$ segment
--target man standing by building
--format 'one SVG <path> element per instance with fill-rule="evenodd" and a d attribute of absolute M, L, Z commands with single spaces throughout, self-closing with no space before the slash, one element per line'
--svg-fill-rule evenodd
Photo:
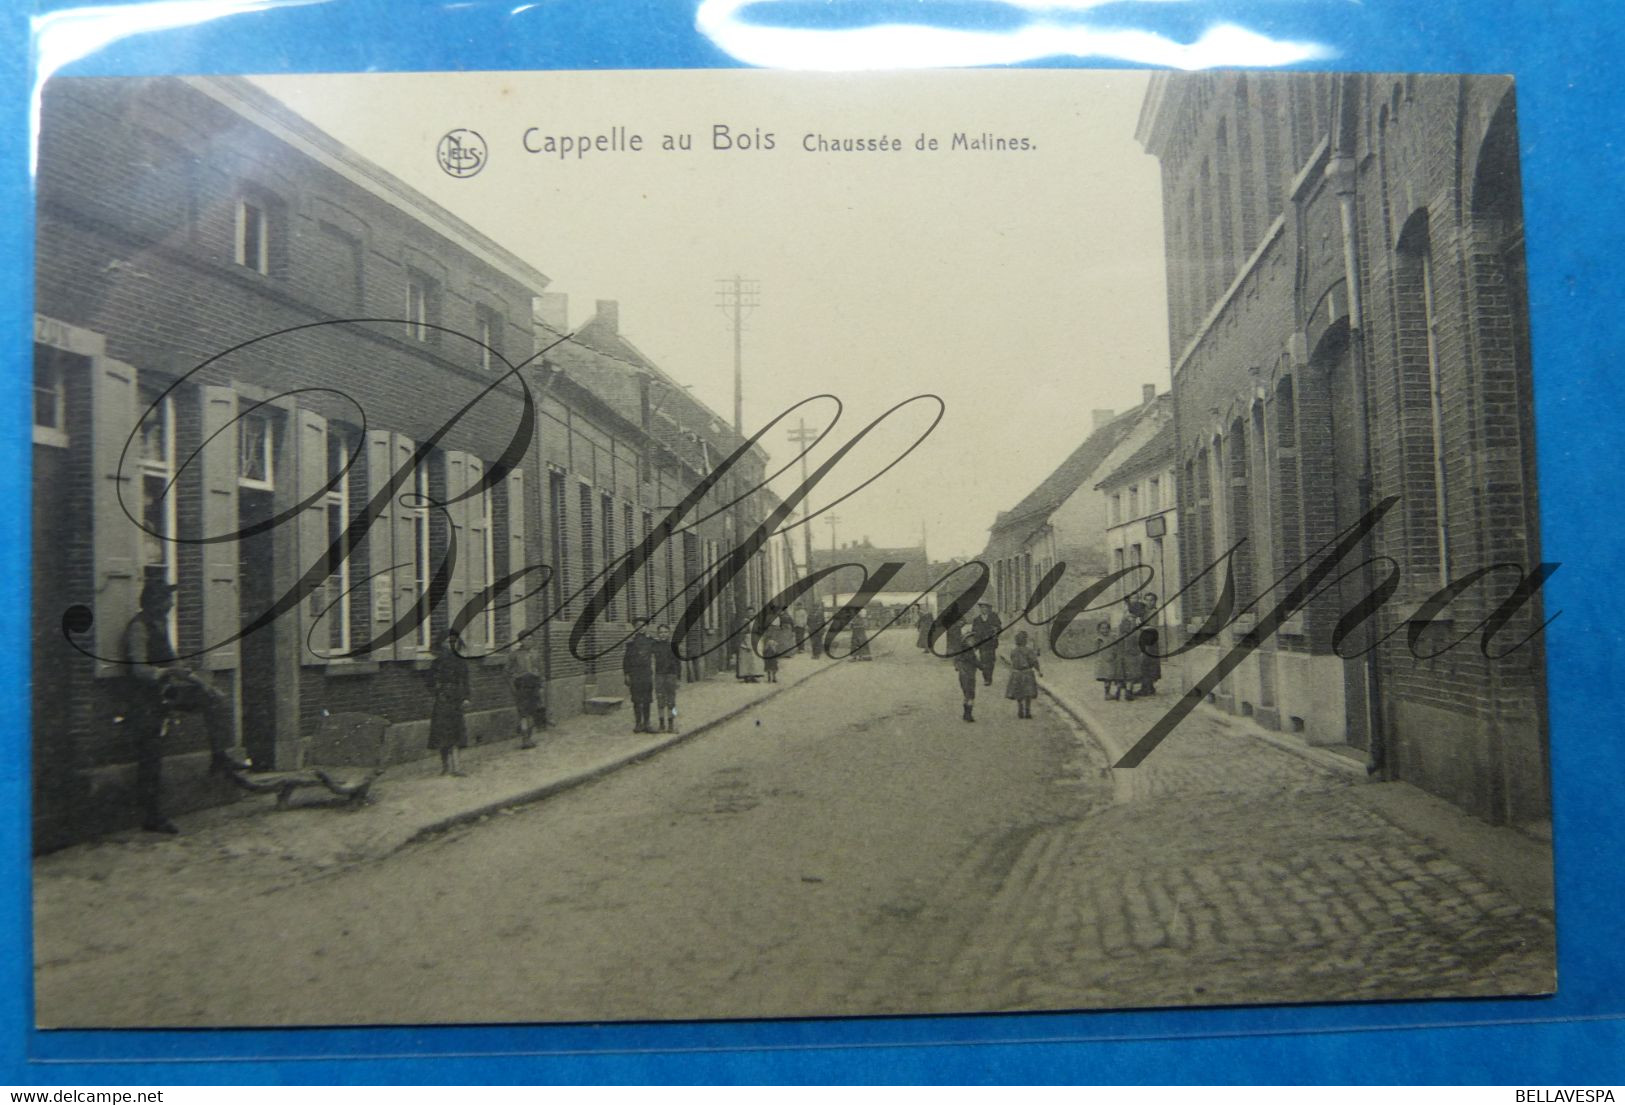
<path fill-rule="evenodd" d="M 226 697 L 178 662 L 169 629 L 169 615 L 173 608 L 176 586 L 160 579 L 148 579 L 139 597 L 140 610 L 123 631 L 122 648 L 127 671 L 123 720 L 136 745 L 136 788 L 145 830 L 173 835 L 179 830 L 162 812 L 162 775 L 163 741 L 166 718 L 174 712 L 202 711 L 211 745 L 211 771 L 245 770 L 249 765 L 233 758 L 227 750 L 234 743 L 231 713 Z"/>
<path fill-rule="evenodd" d="M 624 648 L 622 666 L 623 674 L 633 706 L 635 721 L 633 733 L 651 733 L 650 718 L 654 686 L 653 645 L 646 633 L 648 621 L 640 619 L 635 622 L 633 635 Z"/>
<path fill-rule="evenodd" d="M 971 640 L 975 642 L 977 665 L 982 673 L 984 685 L 991 685 L 997 659 L 998 637 L 1003 627 L 990 603 L 978 603 L 978 617 L 973 620 L 971 628 Z"/>

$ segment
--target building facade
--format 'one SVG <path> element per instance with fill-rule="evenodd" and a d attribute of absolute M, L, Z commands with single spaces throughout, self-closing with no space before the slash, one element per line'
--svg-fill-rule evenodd
<path fill-rule="evenodd" d="M 39 145 L 34 434 L 33 768 L 36 846 L 44 849 L 133 821 L 134 739 L 121 728 L 126 689 L 120 639 L 148 579 L 177 586 L 171 633 L 180 652 L 235 703 L 241 745 L 258 767 L 289 766 L 324 715 L 356 711 L 386 718 L 392 758 L 423 753 L 431 701 L 425 675 L 434 641 L 456 624 L 473 659 L 470 725 L 474 736 L 497 740 L 514 729 L 502 651 L 527 633 L 545 640 L 554 716 L 570 716 L 591 696 L 620 688 L 618 653 L 580 659 L 615 642 L 629 623 L 698 591 L 707 570 L 768 504 L 763 495 L 674 534 L 608 608 L 585 649 L 571 651 L 568 638 L 585 586 L 654 529 L 738 439 L 689 398 L 654 421 L 603 380 L 648 369 L 614 363 L 618 350 L 555 340 L 544 274 L 238 79 L 55 80 L 44 91 Z M 209 775 L 205 736 L 184 726 L 164 759 L 173 810 L 229 800 L 229 785 Z M 720 640 L 740 608 L 720 601 L 709 608 L 695 643 Z M 547 350 L 521 370 L 534 402 L 535 425 L 525 432 L 521 389 L 507 369 Z M 499 581 L 540 564 L 557 570 L 549 582 L 537 571 L 487 602 Z M 762 458 L 754 455 L 729 482 L 759 482 Z M 721 649 L 693 667 L 695 676 L 728 662 Z M 589 340 L 606 346 L 602 319 Z"/>
<path fill-rule="evenodd" d="M 1539 600 L 1520 606 L 1492 642 L 1480 632 L 1539 562 L 1527 318 L 1514 94 L 1510 79 L 1478 76 L 1211 73 L 1154 77 L 1142 113 L 1138 138 L 1162 163 L 1182 562 L 1188 628 L 1195 631 L 1216 608 L 1225 572 L 1207 570 L 1229 551 L 1237 614 L 1214 640 L 1186 656 L 1187 683 L 1199 678 L 1306 574 L 1303 566 L 1372 510 L 1394 500 L 1335 577 L 1213 690 L 1216 703 L 1320 743 L 1349 746 L 1389 777 L 1408 780 L 1494 822 L 1538 822 L 1549 810 Z M 1343 618 L 1393 573 L 1393 590 L 1372 618 L 1338 632 Z"/>
<path fill-rule="evenodd" d="M 1125 576 L 1114 591 L 1114 598 L 1125 599 L 1134 592 L 1150 592 L 1158 597 L 1153 619 L 1164 630 L 1182 627 L 1181 610 L 1177 496 L 1173 448 L 1173 427 L 1171 419 L 1162 422 L 1150 440 L 1116 466 L 1097 486 L 1107 506 L 1106 542 L 1111 572 L 1143 567 L 1150 569 L 1145 583 L 1136 575 Z"/>
<path fill-rule="evenodd" d="M 1099 486 L 1101 479 L 1145 446 L 1171 417 L 1171 399 L 1166 395 L 1158 397 L 1154 385 L 1143 386 L 1141 405 L 1120 413 L 1107 410 L 1093 412 L 1093 431 L 1038 487 L 996 518 L 982 559 L 990 574 L 988 595 L 1006 625 L 1026 612 L 1038 585 L 1057 564 L 1065 566 L 1059 581 L 1040 598 L 1032 612 L 1034 619 L 1049 620 L 1074 596 L 1112 571 L 1112 554 L 1106 537 L 1109 523 L 1114 525 L 1110 501 Z M 1074 621 L 1075 632 L 1083 633 L 1088 617 Z"/>

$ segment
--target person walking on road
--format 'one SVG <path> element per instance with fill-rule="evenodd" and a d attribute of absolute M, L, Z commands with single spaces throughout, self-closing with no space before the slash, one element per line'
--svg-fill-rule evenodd
<path fill-rule="evenodd" d="M 973 709 L 977 691 L 977 678 L 979 670 L 978 656 L 968 634 L 962 634 L 960 638 L 961 648 L 951 654 L 963 699 L 963 712 L 962 717 L 965 722 L 974 722 Z"/>
<path fill-rule="evenodd" d="M 982 673 L 984 685 L 991 686 L 997 659 L 998 637 L 1003 628 L 990 603 L 979 603 L 979 615 L 973 620 L 971 628 L 972 638 L 976 643 L 978 665 Z"/>
<path fill-rule="evenodd" d="M 1024 631 L 1017 631 L 1015 638 L 1015 644 L 1011 651 L 1010 660 L 1011 673 L 1007 684 L 1006 697 L 1016 701 L 1018 706 L 1018 719 L 1032 719 L 1031 711 L 1032 701 L 1037 695 L 1037 677 L 1041 672 L 1040 656 L 1037 650 L 1028 645 L 1028 634 Z"/>
<path fill-rule="evenodd" d="M 652 653 L 655 699 L 659 715 L 659 732 L 676 733 L 677 701 L 678 688 L 681 678 L 681 662 L 677 654 L 669 625 L 662 624 L 657 627 Z"/>
<path fill-rule="evenodd" d="M 870 649 L 867 620 L 863 611 L 859 609 L 850 622 L 851 636 L 851 648 L 849 659 L 856 661 L 873 661 L 873 656 Z"/>
<path fill-rule="evenodd" d="M 460 635 L 455 631 L 448 631 L 440 640 L 428 673 L 434 701 L 430 720 L 429 747 L 440 752 L 442 764 L 441 774 L 460 777 L 465 775 L 460 762 L 460 750 L 467 747 L 469 742 L 465 716 L 470 690 L 468 664 L 461 652 Z"/>
<path fill-rule="evenodd" d="M 792 620 L 793 637 L 795 644 L 795 651 L 798 655 L 806 651 L 808 644 L 808 619 L 805 605 L 797 604 L 793 609 L 791 616 Z"/>
<path fill-rule="evenodd" d="M 647 635 L 647 621 L 639 618 L 634 625 L 634 630 L 623 651 L 622 670 L 634 711 L 634 733 L 647 733 L 652 731 L 650 724 L 651 707 L 654 689 L 653 645 Z"/>
<path fill-rule="evenodd" d="M 766 614 L 768 624 L 759 639 L 764 672 L 768 683 L 777 683 L 781 656 L 787 651 L 785 644 L 785 635 L 776 612 L 770 608 Z"/>
<path fill-rule="evenodd" d="M 505 667 L 514 699 L 518 722 L 521 749 L 535 748 L 534 731 L 548 726 L 545 700 L 544 659 L 536 637 L 532 636 L 523 640 L 510 651 Z"/>
<path fill-rule="evenodd" d="M 920 650 L 929 652 L 931 644 L 931 630 L 934 620 L 931 614 L 922 608 L 918 608 L 916 618 L 916 644 Z"/>

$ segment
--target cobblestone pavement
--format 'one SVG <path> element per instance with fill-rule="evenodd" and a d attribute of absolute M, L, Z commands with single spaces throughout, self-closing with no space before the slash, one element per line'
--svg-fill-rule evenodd
<path fill-rule="evenodd" d="M 1119 775 L 1115 804 L 1030 836 L 979 923 L 969 932 L 940 986 L 943 992 L 983 994 L 989 1009 L 1303 1001 L 1541 993 L 1555 986 L 1554 930 L 1550 914 L 1524 907 L 1428 844 L 1386 820 L 1355 798 L 1362 782 L 1299 759 L 1202 710 L 1185 721 L 1136 770 L 1112 773 L 1097 748 L 1100 775 Z M 1133 703 L 1100 703 L 1087 711 L 1121 747 L 1133 742 L 1172 701 L 1163 696 Z"/>
<path fill-rule="evenodd" d="M 1067 720 L 1083 714 L 1119 748 L 1133 742 L 1172 700 L 1080 705 L 1092 688 L 1078 668 L 1052 661 L 1045 679 L 1070 708 L 1041 699 L 1034 722 L 1016 721 L 1001 671 L 979 697 L 976 725 L 962 723 L 953 669 L 900 644 L 871 664 L 844 664 L 655 759 L 516 812 L 434 837 L 374 861 L 311 866 L 306 852 L 248 862 L 269 831 L 292 832 L 300 823 L 275 815 L 190 831 L 196 849 L 157 849 L 141 866 L 106 848 L 44 861 L 36 885 L 36 1007 L 41 1023 L 60 1025 L 212 1025 L 653 1019 L 1053 1009 L 1543 993 L 1554 985 L 1553 925 L 1542 896 L 1504 890 L 1495 832 L 1483 826 L 1472 856 L 1435 834 L 1414 832 L 1373 794 L 1436 801 L 1365 782 L 1360 766 L 1299 758 L 1220 716 L 1199 710 L 1132 772 L 1113 772 L 1101 745 Z M 499 754 L 466 783 L 505 781 L 521 754 Z M 1522 838 L 1521 862 L 1550 854 Z M 233 851 L 237 861 L 201 862 L 214 848 Z"/>

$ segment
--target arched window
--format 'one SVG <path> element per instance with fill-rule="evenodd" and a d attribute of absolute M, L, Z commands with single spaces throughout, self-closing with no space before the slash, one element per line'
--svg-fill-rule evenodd
<path fill-rule="evenodd" d="M 1411 216 L 1398 243 L 1395 298 L 1401 372 L 1400 404 L 1404 423 L 1406 511 L 1409 533 L 1409 575 L 1420 585 L 1443 586 L 1450 578 L 1449 489 L 1448 459 L 1444 447 L 1444 402 L 1439 359 L 1439 320 L 1436 306 L 1434 260 L 1426 210 Z"/>

